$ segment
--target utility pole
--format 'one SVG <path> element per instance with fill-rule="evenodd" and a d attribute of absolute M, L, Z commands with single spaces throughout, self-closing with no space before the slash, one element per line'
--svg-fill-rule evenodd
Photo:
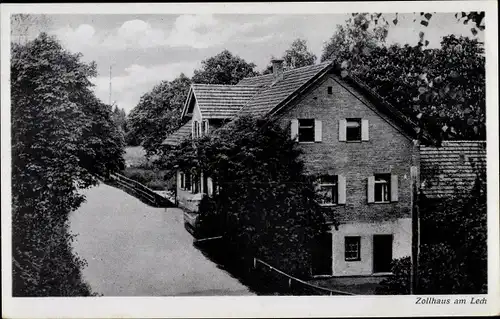
<path fill-rule="evenodd" d="M 411 263 L 410 286 L 410 294 L 416 294 L 418 285 L 418 260 L 419 256 L 420 236 L 420 222 L 418 200 L 419 195 L 418 178 L 418 170 L 416 166 L 412 166 L 411 169 L 411 212 L 412 228 L 411 243 L 412 241 L 411 250 Z"/>
<path fill-rule="evenodd" d="M 109 72 L 109 105 L 111 105 L 112 91 L 112 65 L 110 65 Z"/>

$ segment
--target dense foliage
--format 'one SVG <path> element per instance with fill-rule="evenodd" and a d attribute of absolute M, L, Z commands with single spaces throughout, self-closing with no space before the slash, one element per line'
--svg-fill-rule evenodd
<path fill-rule="evenodd" d="M 225 50 L 220 53 L 203 61 L 202 62 L 202 68 L 195 70 L 192 79 L 193 83 L 210 84 L 226 84 L 231 85 L 236 84 L 245 77 L 251 77 L 259 74 L 254 71 L 256 64 L 246 62 L 245 60 L 238 56 L 233 55 L 230 51 Z"/>
<path fill-rule="evenodd" d="M 123 137 L 111 118 L 111 107 L 102 103 L 93 95 L 89 78 L 96 75 L 95 65 L 82 63 L 80 54 L 72 54 L 64 50 L 55 38 L 42 34 L 34 40 L 22 45 L 12 43 L 11 60 L 12 185 L 13 296 L 79 296 L 91 294 L 90 288 L 82 281 L 80 270 L 86 263 L 72 252 L 71 245 L 73 238 L 68 229 L 68 215 L 82 204 L 84 197 L 77 191 L 97 183 L 97 175 L 104 176 L 122 166 Z"/>
<path fill-rule="evenodd" d="M 312 65 L 314 65 L 317 59 L 316 55 L 310 51 L 307 46 L 307 41 L 303 39 L 298 38 L 292 42 L 289 49 L 287 49 L 282 57 L 281 57 L 284 61 L 284 66 L 285 70 L 290 70 L 296 68 Z M 269 74 L 273 72 L 273 67 L 271 62 L 261 74 Z M 271 60 L 276 59 L 273 55 Z"/>
<path fill-rule="evenodd" d="M 476 182 L 472 190 L 468 192 L 459 192 L 453 197 L 440 200 L 433 200 L 426 198 L 422 195 L 419 201 L 421 220 L 420 238 L 421 242 L 418 266 L 417 294 L 475 294 L 487 292 L 487 220 L 486 193 L 486 171 L 478 169 Z M 395 276 L 384 282 L 381 288 L 381 293 L 405 294 L 409 293 L 411 264 L 409 257 L 401 260 L 395 260 L 393 264 L 393 271 Z"/>
<path fill-rule="evenodd" d="M 293 141 L 289 137 L 289 131 L 274 123 L 248 117 L 242 117 L 235 120 L 214 133 L 194 141 L 187 140 L 175 150 L 168 152 L 162 162 L 167 163 L 171 169 L 177 165 L 182 171 L 202 172 L 213 179 L 218 191 L 211 199 L 206 198 L 200 206 L 201 218 L 212 226 L 218 225 L 231 247 L 229 249 L 247 257 L 258 257 L 293 275 L 300 276 L 309 276 L 311 261 L 311 249 L 317 234 L 323 230 L 324 219 L 315 201 L 315 194 L 311 181 L 303 174 L 303 164 L 299 158 L 300 152 Z"/>
<path fill-rule="evenodd" d="M 429 42 L 424 40 L 424 33 L 420 32 L 420 41 L 416 47 L 394 45 L 387 47 L 383 43 L 387 34 L 388 22 L 373 25 L 372 22 L 383 18 L 383 14 L 357 14 L 348 20 L 345 26 L 339 26 L 335 34 L 325 45 L 321 60 L 332 59 L 343 69 L 342 76 L 350 76 L 360 80 L 418 124 L 421 129 L 429 133 L 436 139 L 486 139 L 485 118 L 485 61 L 482 45 L 475 39 L 451 35 L 443 38 L 440 49 L 425 49 Z M 422 21 L 428 23 L 433 14 L 422 14 Z M 397 25 L 397 18 L 392 22 Z"/>
<path fill-rule="evenodd" d="M 180 118 L 183 106 L 188 94 L 191 81 L 183 73 L 179 77 L 172 81 L 163 81 L 141 97 L 139 103 L 130 113 L 127 119 L 127 124 L 129 131 L 127 135 L 127 141 L 132 145 L 134 141 L 140 143 L 144 148 L 149 156 L 155 154 L 165 137 L 180 127 Z"/>
<path fill-rule="evenodd" d="M 283 57 L 285 64 L 285 69 L 292 69 L 301 67 L 305 66 L 314 65 L 317 58 L 316 55 L 309 51 L 308 52 L 307 44 L 306 40 L 300 39 L 295 39 L 292 43 L 289 49 L 286 50 Z"/>

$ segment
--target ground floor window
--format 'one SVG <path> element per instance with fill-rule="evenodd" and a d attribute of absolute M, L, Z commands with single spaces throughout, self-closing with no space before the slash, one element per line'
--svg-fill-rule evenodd
<path fill-rule="evenodd" d="M 361 260 L 360 253 L 360 236 L 349 236 L 345 237 L 345 260 L 348 261 L 359 261 Z"/>
<path fill-rule="evenodd" d="M 180 172 L 180 179 L 179 184 L 180 182 L 179 188 L 185 190 L 190 190 L 191 186 L 191 175 L 189 172 L 185 173 L 184 172 Z"/>

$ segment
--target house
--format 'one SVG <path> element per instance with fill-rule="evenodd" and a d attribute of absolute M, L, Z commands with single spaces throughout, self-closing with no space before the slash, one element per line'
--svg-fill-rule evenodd
<path fill-rule="evenodd" d="M 242 79 L 237 85 L 214 85 L 196 84 L 192 85 L 182 113 L 184 124 L 177 132 L 165 139 L 164 144 L 173 146 L 179 144 L 182 138 L 190 137 L 196 138 L 215 130 L 238 114 L 249 114 L 266 116 L 277 121 L 289 129 L 291 138 L 296 139 L 303 150 L 306 173 L 320 176 L 316 186 L 332 229 L 320 239 L 312 272 L 315 276 L 358 276 L 381 277 L 390 273 L 392 259 L 412 255 L 412 184 L 420 183 L 421 153 L 415 124 L 357 80 L 352 78 L 342 78 L 332 62 L 328 61 L 316 65 L 283 71 L 283 60 L 273 60 L 273 74 Z M 187 218 L 195 221 L 197 205 L 203 194 L 211 194 L 213 186 L 208 176 L 191 176 L 185 172 L 178 172 L 177 200 L 180 206 L 188 210 Z M 429 159 L 432 151 L 424 149 L 425 158 Z M 333 224 L 334 218 L 341 223 L 336 230 Z"/>

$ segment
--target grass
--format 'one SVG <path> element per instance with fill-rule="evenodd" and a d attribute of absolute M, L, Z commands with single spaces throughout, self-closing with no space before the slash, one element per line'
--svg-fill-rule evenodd
<path fill-rule="evenodd" d="M 125 176 L 138 182 L 154 190 L 168 190 L 176 187 L 170 176 L 165 176 L 167 172 L 163 170 L 159 170 L 152 167 L 146 156 L 145 150 L 140 146 L 135 146 L 133 147 L 126 147 L 124 157 L 126 164 L 126 168 L 121 173 Z"/>
<path fill-rule="evenodd" d="M 141 166 L 147 163 L 146 154 L 145 150 L 140 146 L 133 146 L 129 147 L 125 148 L 124 160 L 125 158 L 126 167 L 136 167 Z"/>

